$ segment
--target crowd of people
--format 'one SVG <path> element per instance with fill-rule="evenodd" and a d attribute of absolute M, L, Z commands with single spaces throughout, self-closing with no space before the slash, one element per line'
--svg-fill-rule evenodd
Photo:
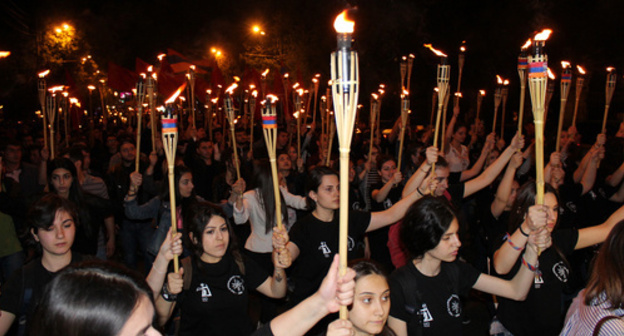
<path fill-rule="evenodd" d="M 384 135 L 358 123 L 351 152 L 349 182 L 338 179 L 338 141 L 312 124 L 279 128 L 276 136 L 278 180 L 273 180 L 264 138 L 249 144 L 249 131 L 244 123 L 237 126 L 235 148 L 216 123 L 211 132 L 181 122 L 172 189 L 169 185 L 166 157 L 159 136 L 151 143 L 149 123 L 145 123 L 138 153 L 136 126 L 80 129 L 71 134 L 71 139 L 54 138 L 56 151 L 52 154 L 33 125 L 0 126 L 0 264 L 0 335 L 82 335 L 95 328 L 103 335 L 417 335 L 459 335 L 470 319 L 463 308 L 468 299 L 482 301 L 491 316 L 490 334 L 496 335 L 624 335 L 624 133 L 597 135 L 595 141 L 572 127 L 562 133 L 560 151 L 554 150 L 554 134 L 546 134 L 544 204 L 536 204 L 534 133 L 528 123 L 522 135 L 509 131 L 509 139 L 485 133 L 483 123 L 454 108 L 439 149 L 432 146 L 433 129 L 407 125 L 405 142 L 399 141 L 400 119 Z M 339 188 L 349 187 L 348 273 L 338 276 Z M 336 318 L 339 305 L 350 307 L 347 320 Z M 281 208 L 276 208 L 274 182 L 278 183 Z"/>

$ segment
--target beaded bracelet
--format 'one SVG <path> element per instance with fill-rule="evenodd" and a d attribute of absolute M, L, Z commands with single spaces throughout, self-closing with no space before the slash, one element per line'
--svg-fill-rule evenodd
<path fill-rule="evenodd" d="M 517 251 L 521 251 L 525 248 L 517 246 L 512 242 L 511 237 L 508 232 L 503 239 L 506 240 L 513 249 Z"/>
<path fill-rule="evenodd" d="M 527 267 L 530 271 L 535 272 L 539 275 L 541 275 L 541 273 L 537 266 L 534 266 L 530 264 L 525 260 L 524 255 L 522 258 L 522 264 Z"/>

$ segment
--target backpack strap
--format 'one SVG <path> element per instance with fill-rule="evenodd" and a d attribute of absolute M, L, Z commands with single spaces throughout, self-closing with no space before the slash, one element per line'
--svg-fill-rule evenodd
<path fill-rule="evenodd" d="M 603 317 L 598 323 L 597 323 L 595 327 L 592 335 L 594 336 L 598 336 L 600 333 L 600 331 L 604 324 L 609 321 L 615 319 L 620 319 L 622 316 L 611 315 Z"/>
<path fill-rule="evenodd" d="M 400 272 L 396 278 L 398 281 L 402 289 L 405 296 L 405 310 L 410 314 L 410 318 L 406 323 L 409 330 L 416 330 L 416 333 L 412 336 L 421 336 L 423 333 L 422 327 L 424 318 L 421 311 L 422 305 L 422 295 L 418 289 L 416 281 L 410 281 L 405 274 L 407 272 Z M 413 301 L 413 305 L 409 303 Z M 405 269 L 401 271 L 406 271 Z"/>
<path fill-rule="evenodd" d="M 193 269 L 191 258 L 190 256 L 187 257 L 182 259 L 181 262 L 182 266 L 184 270 L 183 279 L 183 290 L 189 290 L 191 285 Z"/>

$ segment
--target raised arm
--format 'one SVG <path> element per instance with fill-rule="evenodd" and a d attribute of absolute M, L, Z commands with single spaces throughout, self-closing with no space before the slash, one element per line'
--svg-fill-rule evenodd
<path fill-rule="evenodd" d="M 385 211 L 373 212 L 371 214 L 371 220 L 366 232 L 369 232 L 397 222 L 403 218 L 407 210 L 414 202 L 423 197 L 425 193 L 421 192 L 417 189 L 405 197 L 388 209 L 384 210 Z"/>
<path fill-rule="evenodd" d="M 599 161 L 603 159 L 605 150 L 604 146 L 600 147 L 595 149 L 592 153 L 582 178 L 581 183 L 583 187 L 582 196 L 588 192 L 593 188 L 596 178 Z"/>
<path fill-rule="evenodd" d="M 524 139 L 519 137 L 518 135 L 515 135 L 511 143 L 491 165 L 482 173 L 477 177 L 465 183 L 464 193 L 463 198 L 467 197 L 473 194 L 491 184 L 502 170 L 515 152 L 524 146 Z"/>
<path fill-rule="evenodd" d="M 578 240 L 575 246 L 575 250 L 581 249 L 590 246 L 603 242 L 606 238 L 610 232 L 613 227 L 620 221 L 624 220 L 624 206 L 622 206 L 612 214 L 604 223 L 594 226 L 578 230 Z"/>
<path fill-rule="evenodd" d="M 492 132 L 487 138 L 486 142 L 484 146 L 478 159 L 470 169 L 462 171 L 460 181 L 461 182 L 469 180 L 480 173 L 483 168 L 488 155 L 494 147 L 494 137 L 496 136 Z"/>
<path fill-rule="evenodd" d="M 460 111 L 459 105 L 455 105 L 453 108 L 453 114 L 451 120 L 450 120 L 445 133 L 445 137 L 443 140 L 442 149 L 446 150 L 445 155 L 450 149 L 449 143 L 451 142 L 451 141 L 458 115 Z"/>
<path fill-rule="evenodd" d="M 546 225 L 548 218 L 548 211 L 543 205 L 535 205 L 530 207 L 525 220 L 512 234 L 508 234 L 506 240 L 494 254 L 493 262 L 496 273 L 503 275 L 508 273 L 513 267 L 529 240 L 530 233 L 540 230 Z"/>
<path fill-rule="evenodd" d="M 371 194 L 372 199 L 378 203 L 383 202 L 387 197 L 393 186 L 399 184 L 403 179 L 402 173 L 399 171 L 395 172 L 390 180 L 381 187 L 383 188 L 373 190 Z"/>
<path fill-rule="evenodd" d="M 437 162 L 438 156 L 438 148 L 431 146 L 426 149 L 426 159 L 421 165 L 418 170 L 414 173 L 406 183 L 403 189 L 402 194 L 403 199 L 416 190 L 422 183 L 427 175 L 430 171 L 433 163 Z"/>
<path fill-rule="evenodd" d="M 521 165 L 523 161 L 522 153 L 515 153 L 509 163 L 501 181 L 499 185 L 494 199 L 491 205 L 491 212 L 494 217 L 497 218 L 502 214 L 506 207 L 510 196 L 516 171 Z"/>

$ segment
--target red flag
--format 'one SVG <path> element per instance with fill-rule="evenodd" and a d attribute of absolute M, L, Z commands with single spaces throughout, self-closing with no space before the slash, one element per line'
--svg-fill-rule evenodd
<path fill-rule="evenodd" d="M 168 97 L 172 95 L 178 88 L 186 82 L 186 79 L 184 75 L 176 75 L 173 70 L 167 59 L 162 59 L 160 70 L 157 77 L 158 81 L 158 92 L 164 97 Z"/>
<path fill-rule="evenodd" d="M 135 71 L 137 74 L 146 73 L 146 74 L 149 72 L 148 69 L 151 65 L 148 63 L 137 57 L 135 61 Z"/>
<path fill-rule="evenodd" d="M 125 92 L 130 92 L 134 88 L 139 77 L 137 74 L 112 62 L 109 62 L 108 69 L 108 86 L 113 89 L 118 91 Z"/>

